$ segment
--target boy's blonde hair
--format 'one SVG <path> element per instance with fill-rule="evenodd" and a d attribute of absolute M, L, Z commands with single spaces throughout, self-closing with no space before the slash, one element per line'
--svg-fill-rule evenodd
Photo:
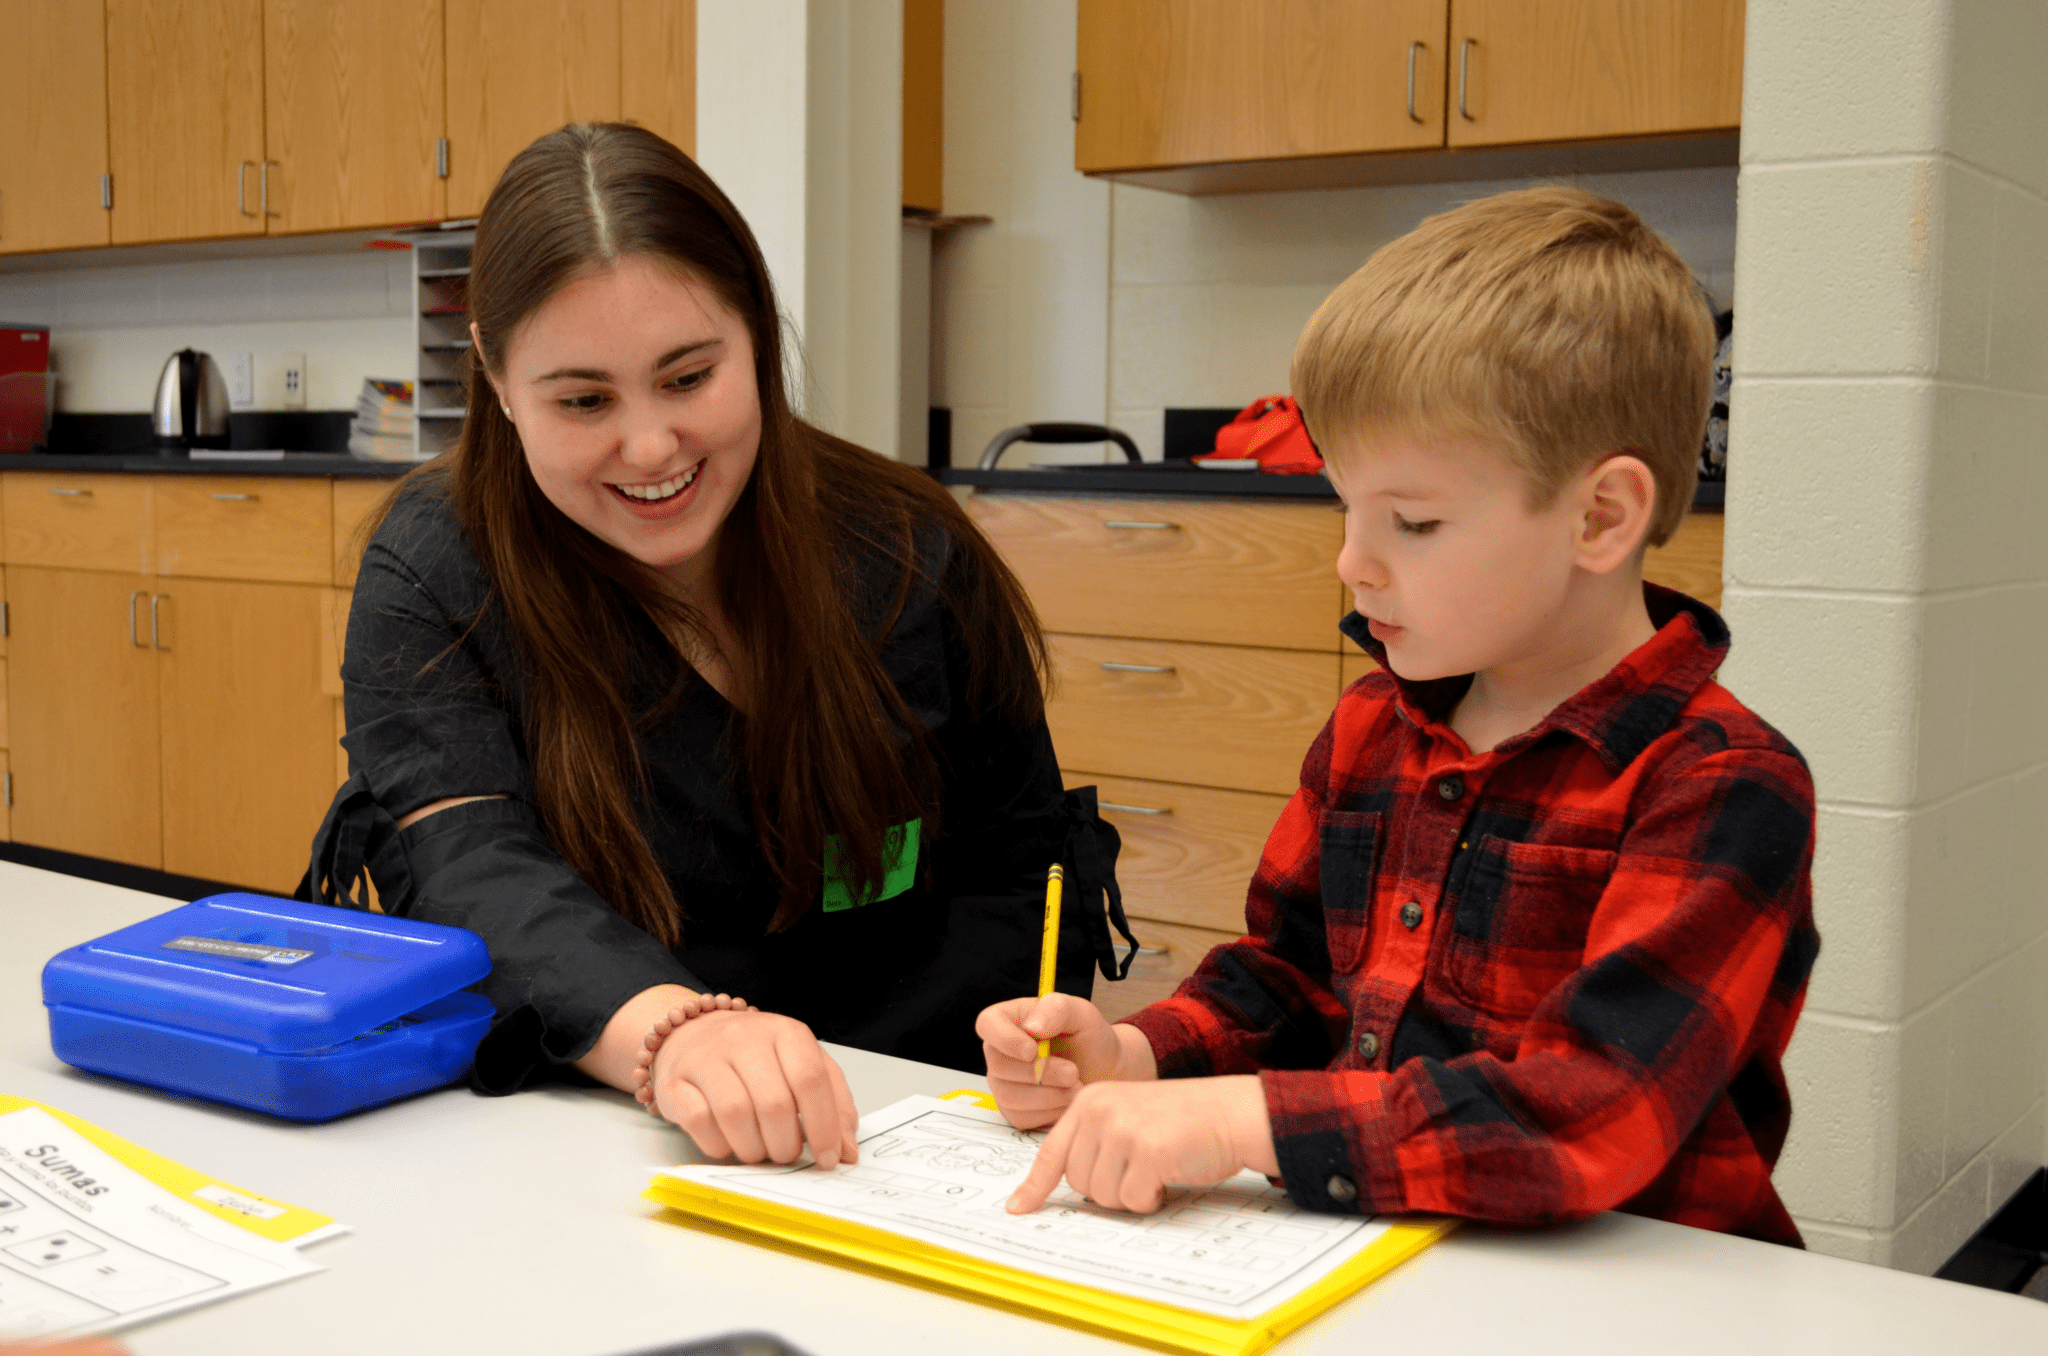
<path fill-rule="evenodd" d="M 1293 357 L 1291 385 L 1323 455 L 1350 438 L 1395 434 L 1476 440 L 1504 449 L 1531 482 L 1533 506 L 1547 506 L 1571 479 L 1610 455 L 1632 453 L 1650 467 L 1658 495 L 1646 540 L 1656 546 L 1670 539 L 1691 503 L 1709 405 L 1717 335 L 1701 290 L 1675 252 L 1627 207 L 1580 189 L 1550 186 L 1498 194 L 1440 214 L 1378 250 L 1325 300 L 1304 328 Z"/>

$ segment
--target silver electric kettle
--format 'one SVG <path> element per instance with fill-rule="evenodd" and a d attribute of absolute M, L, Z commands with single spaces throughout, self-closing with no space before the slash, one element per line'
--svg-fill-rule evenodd
<path fill-rule="evenodd" d="M 229 398 L 222 372 L 209 354 L 186 348 L 173 353 L 164 366 L 157 385 L 152 412 L 154 438 L 160 452 L 174 456 L 194 448 L 226 449 L 229 444 Z"/>

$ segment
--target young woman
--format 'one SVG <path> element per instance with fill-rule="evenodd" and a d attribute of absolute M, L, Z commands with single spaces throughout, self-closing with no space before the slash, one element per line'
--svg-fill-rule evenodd
<path fill-rule="evenodd" d="M 536 141 L 508 166 L 479 219 L 468 292 L 474 348 L 460 445 L 398 485 L 367 543 L 354 596 L 343 671 L 351 773 L 316 841 L 307 897 L 367 906 L 366 872 L 385 911 L 474 929 L 490 944 L 498 1019 L 476 1054 L 475 1084 L 508 1093 L 566 1067 L 626 1089 L 651 1030 L 675 1007 L 712 1006 L 666 1035 L 651 1066 L 653 1105 L 713 1155 L 790 1161 L 807 1145 L 827 1164 L 852 1155 L 853 1102 L 819 1039 L 977 1070 L 976 1012 L 1034 988 L 1047 865 L 1079 867 L 1086 901 L 1113 884 L 1114 834 L 1095 817 L 1091 795 L 1065 796 L 1042 711 L 1043 642 L 1022 590 L 952 498 L 925 475 L 809 427 L 789 410 L 777 308 L 757 244 L 731 203 L 689 158 L 645 130 L 572 125 Z M 1087 995 L 1091 960 L 1110 949 L 1099 903 L 1062 930 L 1061 988 Z"/>

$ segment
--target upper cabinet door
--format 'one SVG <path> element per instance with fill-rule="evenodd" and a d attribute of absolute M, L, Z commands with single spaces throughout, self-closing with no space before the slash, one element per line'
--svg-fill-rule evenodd
<path fill-rule="evenodd" d="M 620 0 L 620 117 L 650 130 L 693 156 L 695 147 L 695 72 L 696 0 Z"/>
<path fill-rule="evenodd" d="M 1452 0 L 1449 145 L 1457 147 L 1735 130 L 1740 121 L 1745 0 Z"/>
<path fill-rule="evenodd" d="M 0 90 L 7 91 L 6 130 L 0 134 L 0 253 L 106 245 L 110 240 L 108 214 L 102 204 L 101 179 L 107 167 L 105 12 L 102 0 L 0 0 L 0 28 L 8 37 L 0 47 Z"/>
<path fill-rule="evenodd" d="M 113 175 L 112 239 L 114 244 L 259 234 L 265 231 L 262 179 L 265 158 L 261 0 L 106 0 L 108 142 Z"/>
<path fill-rule="evenodd" d="M 450 148 L 447 213 L 456 218 L 477 216 L 506 163 L 535 139 L 569 122 L 618 120 L 620 113 L 620 0 L 446 0 L 447 119 Z"/>
<path fill-rule="evenodd" d="M 443 14 L 439 0 L 264 0 L 263 59 L 271 232 L 327 231 L 437 220 L 445 215 L 445 188 L 437 169 L 437 145 L 444 132 Z"/>
<path fill-rule="evenodd" d="M 1076 138 L 1076 168 L 1089 172 L 1437 147 L 1444 143 L 1445 0 L 1079 0 L 1079 117 Z"/>

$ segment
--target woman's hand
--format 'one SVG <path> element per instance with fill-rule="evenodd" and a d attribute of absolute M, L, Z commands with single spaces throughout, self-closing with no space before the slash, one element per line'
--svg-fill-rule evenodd
<path fill-rule="evenodd" d="M 1073 1189 L 1105 1208 L 1145 1213 L 1157 1210 L 1172 1183 L 1204 1184 L 1220 1181 L 1247 1167 L 1271 1176 L 1279 1171 L 1261 1082 L 1256 1074 L 1157 1081 L 1149 1083 L 1104 1082 L 1080 1089 L 1070 1109 L 1044 1141 L 1030 1171 L 1007 1204 L 1011 1213 L 1028 1213 L 1039 1208 L 1064 1176 Z"/>
<path fill-rule="evenodd" d="M 652 1069 L 653 1106 L 666 1118 L 689 1133 L 701 1151 L 714 1158 L 736 1157 L 745 1162 L 795 1162 L 807 1144 L 816 1162 L 828 1169 L 856 1160 L 858 1112 L 843 1074 L 805 1024 L 784 1016 L 756 1011 L 722 1010 L 693 1017 L 671 1033 L 657 1050 Z"/>
<path fill-rule="evenodd" d="M 1039 1128 L 1057 1121 L 1083 1084 L 1115 1079 L 1136 1080 L 1156 1078 L 1156 1064 L 1149 1044 L 1134 1027 L 1110 1025 L 1095 1005 L 1076 996 L 1058 993 L 1012 1000 L 986 1007 L 977 1019 L 976 1030 L 983 1040 L 989 1083 L 1000 1110 L 1013 1125 L 1023 1129 Z M 1051 1053 L 1041 1082 L 1033 1077 L 1039 1039 L 1050 1038 Z"/>

